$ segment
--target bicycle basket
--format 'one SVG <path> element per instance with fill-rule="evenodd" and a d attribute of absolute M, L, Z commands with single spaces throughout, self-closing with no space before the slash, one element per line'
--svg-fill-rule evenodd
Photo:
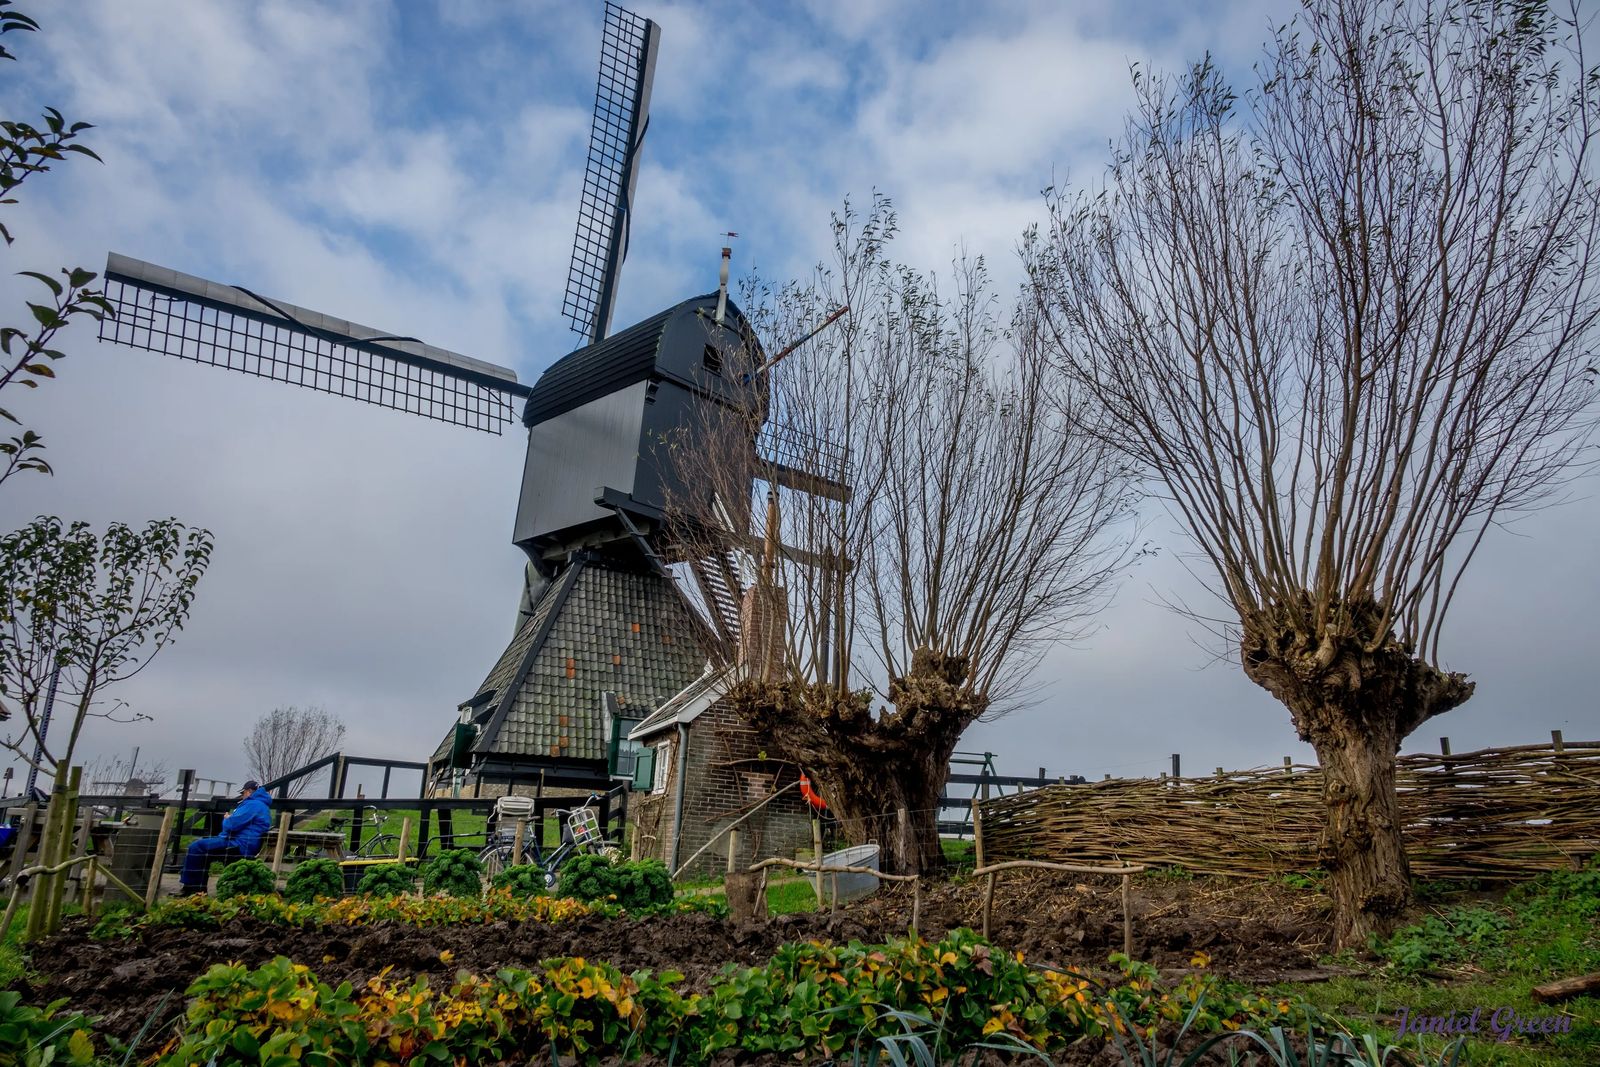
<path fill-rule="evenodd" d="M 584 807 L 572 810 L 567 819 L 572 841 L 577 845 L 586 848 L 601 841 L 601 832 L 597 813 L 594 808 Z"/>

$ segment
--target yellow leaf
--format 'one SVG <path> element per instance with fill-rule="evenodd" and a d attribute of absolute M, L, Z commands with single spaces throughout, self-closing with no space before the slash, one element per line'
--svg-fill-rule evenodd
<path fill-rule="evenodd" d="M 92 1059 L 94 1052 L 92 1037 L 88 1031 L 80 1029 L 73 1032 L 68 1039 L 68 1052 L 73 1059 L 87 1062 Z"/>
<path fill-rule="evenodd" d="M 985 1037 L 1002 1029 L 1004 1025 L 999 1018 L 990 1018 L 985 1024 L 981 1032 Z"/>

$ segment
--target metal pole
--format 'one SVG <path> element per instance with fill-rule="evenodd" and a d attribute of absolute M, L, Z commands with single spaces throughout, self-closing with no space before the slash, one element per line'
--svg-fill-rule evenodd
<path fill-rule="evenodd" d="M 195 771 L 191 769 L 179 769 L 180 787 L 180 799 L 179 812 L 171 843 L 171 856 L 168 864 L 175 867 L 178 863 L 191 788 L 195 778 Z"/>
<path fill-rule="evenodd" d="M 32 797 L 36 787 L 39 770 L 39 764 L 44 754 L 44 744 L 49 726 L 60 673 L 59 663 L 52 673 L 46 696 L 45 704 L 39 723 L 34 751 L 26 786 L 25 796 Z"/>

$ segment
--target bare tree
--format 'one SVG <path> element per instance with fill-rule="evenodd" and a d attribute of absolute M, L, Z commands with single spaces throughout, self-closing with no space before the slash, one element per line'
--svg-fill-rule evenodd
<path fill-rule="evenodd" d="M 1594 390 L 1596 192 L 1593 137 L 1598 80 L 1585 68 L 1575 21 L 1559 21 L 1538 4 L 1309 0 L 1297 21 L 1274 35 L 1244 108 L 1208 61 L 1177 81 L 1135 76 L 1141 104 L 1116 150 L 1105 188 L 1093 196 L 1052 196 L 1050 228 L 1025 249 L 1066 378 L 1099 400 L 1103 436 L 1147 469 L 1217 579 L 1214 587 L 1235 615 L 1224 626 L 1248 676 L 1282 702 L 1322 763 L 1327 811 L 1322 860 L 1329 872 L 1338 945 L 1358 945 L 1397 915 L 1411 894 L 1392 774 L 1400 742 L 1422 723 L 1467 701 L 1474 683 L 1439 664 L 1442 627 L 1461 577 L 1489 528 L 1550 501 L 1583 457 Z"/>
<path fill-rule="evenodd" d="M 258 719 L 251 733 L 242 743 L 250 772 L 263 785 L 337 752 L 347 729 L 340 719 L 323 708 L 278 707 Z M 298 797 L 309 784 L 310 778 L 299 778 L 283 787 L 282 794 L 288 797 Z"/>
<path fill-rule="evenodd" d="M 1001 713 L 1049 645 L 1083 632 L 1133 555 L 1123 523 L 1130 511 L 1126 470 L 1110 449 L 1073 425 L 1071 392 L 1054 373 L 1028 303 L 1010 323 L 999 319 L 981 259 L 960 262 L 948 295 L 932 279 L 890 264 L 884 253 L 896 223 L 889 201 L 877 197 L 864 218 L 846 208 L 835 220 L 835 266 L 805 284 L 756 296 L 752 317 L 762 335 L 779 340 L 807 334 L 832 309 L 849 304 L 848 318 L 754 381 L 770 419 L 759 453 L 750 447 L 755 424 L 696 440 L 692 459 L 697 483 L 724 501 L 748 502 L 758 565 L 753 573 L 756 628 L 782 631 L 782 654 L 736 684 L 730 699 L 771 748 L 808 768 L 853 841 L 878 841 L 887 870 L 930 871 L 943 864 L 937 831 L 938 802 L 952 753 L 963 731 L 981 715 Z M 806 474 L 850 486 L 843 498 Z"/>

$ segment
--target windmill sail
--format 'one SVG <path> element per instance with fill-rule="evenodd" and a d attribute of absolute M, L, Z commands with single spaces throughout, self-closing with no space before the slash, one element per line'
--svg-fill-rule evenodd
<path fill-rule="evenodd" d="M 607 337 L 615 303 L 617 275 L 626 255 L 633 197 L 639 163 L 639 151 L 648 123 L 649 102 L 660 35 L 659 26 L 608 1 L 606 8 L 596 99 L 590 143 L 563 312 L 588 345 Z"/>
<path fill-rule="evenodd" d="M 111 252 L 105 275 L 105 293 L 116 314 L 101 321 L 99 337 L 104 340 L 301 386 L 497 435 L 520 416 L 516 404 L 530 392 L 511 370 L 280 301 L 264 298 L 240 287 L 213 282 Z"/>

